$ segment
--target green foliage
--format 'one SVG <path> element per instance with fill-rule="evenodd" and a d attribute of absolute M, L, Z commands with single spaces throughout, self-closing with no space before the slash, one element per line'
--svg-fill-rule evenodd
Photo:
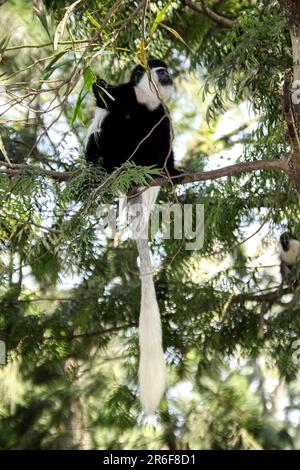
<path fill-rule="evenodd" d="M 95 80 L 95 76 L 92 72 L 90 68 L 86 68 L 83 73 L 83 79 L 84 81 L 83 86 L 79 93 L 74 111 L 71 122 L 70 124 L 73 125 L 77 117 L 79 117 L 78 118 L 82 124 L 84 124 L 81 110 L 81 106 L 87 95 L 92 85 Z"/>

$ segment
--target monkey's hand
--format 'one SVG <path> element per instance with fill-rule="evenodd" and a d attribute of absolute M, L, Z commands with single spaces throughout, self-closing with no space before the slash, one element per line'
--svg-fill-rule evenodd
<path fill-rule="evenodd" d="M 92 87 L 94 95 L 96 99 L 97 107 L 105 109 L 107 108 L 107 103 L 105 90 L 108 88 L 106 81 L 98 77 L 97 78 L 96 82 L 93 83 Z"/>
<path fill-rule="evenodd" d="M 95 97 L 97 98 L 97 97 L 103 88 L 105 89 L 107 88 L 107 84 L 106 81 L 98 77 L 97 78 L 96 82 L 94 82 L 92 86 Z"/>
<path fill-rule="evenodd" d="M 97 78 L 97 79 L 95 83 L 93 84 L 96 85 L 98 87 L 106 88 L 107 86 L 107 82 L 104 80 L 98 77 Z"/>

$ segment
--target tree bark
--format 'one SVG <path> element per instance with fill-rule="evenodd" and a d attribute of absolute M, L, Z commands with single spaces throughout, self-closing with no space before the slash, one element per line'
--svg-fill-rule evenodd
<path fill-rule="evenodd" d="M 279 3 L 283 11 L 287 18 L 289 25 L 290 34 L 292 43 L 293 61 L 293 68 L 294 80 L 300 80 L 300 0 L 279 0 Z"/>
<path fill-rule="evenodd" d="M 292 46 L 293 64 L 293 84 L 289 77 L 289 72 L 286 73 L 284 91 L 284 109 L 292 151 L 290 162 L 292 173 L 292 178 L 294 181 L 300 203 L 300 148 L 299 141 L 300 119 L 300 104 L 293 99 L 300 91 L 300 0 L 279 0 L 280 6 L 287 19 L 288 23 Z"/>
<path fill-rule="evenodd" d="M 69 430 L 67 434 L 67 449 L 89 450 L 89 445 L 88 420 L 87 416 L 85 398 L 84 396 L 78 396 L 72 400 L 69 412 Z M 74 375 L 74 385 L 80 389 L 82 384 L 83 372 L 84 365 L 83 361 L 70 358 L 65 361 L 64 368 L 66 374 L 70 373 Z"/>

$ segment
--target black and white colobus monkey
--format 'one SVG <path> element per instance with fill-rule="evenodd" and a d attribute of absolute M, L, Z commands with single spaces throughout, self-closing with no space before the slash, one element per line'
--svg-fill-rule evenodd
<path fill-rule="evenodd" d="M 297 264 L 300 259 L 300 241 L 290 234 L 291 233 L 285 232 L 280 237 L 280 262 L 281 260 L 280 269 L 283 284 L 292 285 L 296 287 L 298 284 L 298 279 L 299 273 L 297 273 Z"/>
<path fill-rule="evenodd" d="M 167 173 L 171 176 L 175 176 L 181 173 L 174 168 L 174 158 L 171 139 L 171 123 L 162 103 L 170 97 L 172 90 L 172 80 L 165 62 L 155 59 L 148 62 L 149 72 L 140 64 L 133 69 L 129 82 L 116 86 L 108 86 L 103 80 L 99 80 L 94 84 L 93 89 L 96 100 L 96 110 L 94 119 L 88 131 L 85 143 L 86 158 L 88 162 L 100 165 L 109 173 L 123 164 L 129 159 L 138 165 L 145 166 L 155 165 L 162 170 L 167 168 Z"/>
<path fill-rule="evenodd" d="M 155 165 L 171 176 L 181 174 L 174 168 L 174 159 L 171 138 L 171 123 L 165 107 L 162 103 L 170 96 L 172 89 L 172 79 L 165 63 L 160 60 L 150 60 L 148 70 L 139 65 L 134 68 L 129 82 L 118 86 L 107 86 L 105 82 L 98 79 L 93 88 L 97 105 L 94 119 L 88 131 L 85 143 L 86 158 L 88 162 L 102 166 L 109 174 L 129 159 L 138 165 L 146 166 Z M 161 321 L 152 272 L 151 257 L 146 230 L 143 236 L 136 240 L 140 261 L 139 266 L 141 282 L 141 301 L 139 323 L 140 360 L 139 371 L 140 396 L 144 411 L 148 414 L 153 413 L 158 406 L 165 389 L 166 371 L 164 355 L 162 343 Z M 160 187 L 153 187 L 141 193 L 137 202 L 143 206 L 141 218 L 146 215 L 147 221 L 158 194 Z M 108 93 L 102 92 L 102 100 L 100 94 L 103 87 Z"/>

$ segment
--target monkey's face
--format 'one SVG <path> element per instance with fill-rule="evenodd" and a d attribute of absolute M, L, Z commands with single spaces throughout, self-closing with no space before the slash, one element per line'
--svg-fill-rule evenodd
<path fill-rule="evenodd" d="M 133 85 L 138 96 L 138 101 L 148 105 L 149 108 L 153 109 L 159 105 L 160 101 L 164 101 L 168 99 L 172 92 L 172 86 L 173 82 L 166 64 L 160 60 L 155 59 L 149 61 L 149 68 L 146 72 L 145 68 L 140 65 L 136 66 L 132 73 L 130 81 Z"/>
<path fill-rule="evenodd" d="M 173 82 L 172 78 L 167 68 L 163 67 L 159 67 L 151 69 L 151 75 L 161 94 L 164 99 L 168 99 L 170 96 L 172 92 L 172 88 Z"/>
<path fill-rule="evenodd" d="M 164 87 L 168 86 L 172 86 L 173 82 L 170 74 L 167 68 L 165 67 L 157 67 L 152 69 L 151 70 L 152 76 L 154 80 L 158 85 L 159 86 Z"/>
<path fill-rule="evenodd" d="M 143 73 L 136 85 L 136 89 L 144 93 L 144 95 L 148 97 L 149 100 L 159 102 L 160 100 L 165 101 L 171 96 L 172 90 L 172 79 L 169 73 L 167 68 L 163 67 L 156 67 L 150 69 L 150 73 L 145 71 Z"/>
<path fill-rule="evenodd" d="M 284 251 L 288 251 L 289 247 L 289 245 L 290 241 L 294 239 L 296 237 L 293 237 L 290 233 L 286 232 L 280 236 L 280 243 Z"/>

